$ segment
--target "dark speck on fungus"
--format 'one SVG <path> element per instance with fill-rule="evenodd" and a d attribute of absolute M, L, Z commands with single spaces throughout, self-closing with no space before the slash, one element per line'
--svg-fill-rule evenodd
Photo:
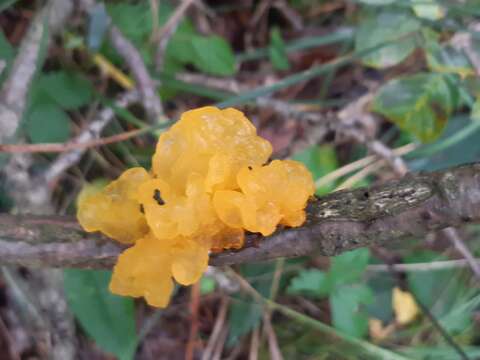
<path fill-rule="evenodd" d="M 153 198 L 158 204 L 159 205 L 164 205 L 165 203 L 161 196 L 160 190 L 156 189 L 154 191 Z"/>

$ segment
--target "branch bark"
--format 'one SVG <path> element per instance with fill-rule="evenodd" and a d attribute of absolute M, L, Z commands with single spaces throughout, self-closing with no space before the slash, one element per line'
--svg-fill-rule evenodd
<path fill-rule="evenodd" d="M 309 255 L 316 253 L 328 256 L 333 256 L 355 248 L 380 244 L 384 245 L 410 237 L 420 237 L 431 231 L 469 223 L 480 223 L 480 162 L 431 173 L 408 175 L 401 179 L 368 188 L 333 193 L 325 197 L 312 199 L 307 206 L 307 220 L 303 227 L 279 230 L 271 236 L 263 238 L 257 234 L 248 234 L 245 248 L 238 251 L 227 251 L 211 256 L 210 265 L 217 266 L 267 260 L 275 258 Z M 91 234 L 83 231 L 73 218 L 58 216 L 28 216 L 0 215 L 0 264 L 18 264 L 35 267 L 109 268 L 114 264 L 118 254 L 125 248 L 99 234 Z"/>

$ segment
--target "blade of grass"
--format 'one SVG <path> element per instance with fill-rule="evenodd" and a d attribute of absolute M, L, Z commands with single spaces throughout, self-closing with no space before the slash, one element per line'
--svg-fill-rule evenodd
<path fill-rule="evenodd" d="M 342 28 L 330 34 L 322 36 L 313 36 L 305 37 L 286 43 L 285 49 L 287 53 L 303 50 L 326 45 L 334 44 L 340 42 L 344 42 L 352 40 L 353 36 L 353 29 L 349 28 Z M 238 63 L 251 60 L 255 60 L 268 57 L 268 48 L 260 48 L 239 54 L 235 57 Z"/>
<path fill-rule="evenodd" d="M 234 95 L 226 91 L 221 91 L 209 88 L 209 87 L 193 84 L 187 83 L 177 79 L 170 75 L 164 74 L 159 74 L 161 75 L 157 78 L 161 81 L 162 85 L 173 89 L 203 97 L 209 98 L 218 101 L 223 101 Z"/>

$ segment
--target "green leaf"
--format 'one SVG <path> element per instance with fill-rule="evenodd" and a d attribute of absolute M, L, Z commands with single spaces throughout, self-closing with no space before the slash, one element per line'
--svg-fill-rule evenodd
<path fill-rule="evenodd" d="M 195 57 L 190 60 L 196 68 L 208 74 L 223 76 L 227 76 L 235 74 L 235 58 L 232 50 L 229 44 L 222 37 L 215 35 L 206 37 L 202 36 L 193 36 L 191 40 Z"/>
<path fill-rule="evenodd" d="M 336 288 L 329 299 L 332 316 L 332 322 L 335 328 L 344 332 L 349 335 L 361 338 L 366 335 L 368 331 L 368 315 L 361 309 L 361 305 L 371 303 L 373 300 L 373 294 L 367 286 L 363 285 L 354 285 L 352 286 L 343 286 Z"/>
<path fill-rule="evenodd" d="M 134 315 L 134 304 L 132 298 L 116 296 L 110 293 L 108 289 L 111 273 L 107 271 L 67 269 L 64 273 L 64 286 L 67 299 L 70 308 L 87 334 L 93 338 L 99 347 L 123 360 L 133 359 L 137 343 L 137 339 Z"/>
<path fill-rule="evenodd" d="M 383 115 L 402 129 L 414 135 L 422 141 L 427 142 L 432 141 L 439 137 L 443 131 L 449 117 L 457 105 L 458 99 L 458 95 L 456 91 L 441 74 L 425 73 L 419 73 L 414 75 L 398 78 L 393 80 L 381 87 L 372 104 L 372 110 Z"/>
<path fill-rule="evenodd" d="M 202 295 L 212 293 L 215 289 L 215 285 L 216 285 L 215 281 L 212 277 L 204 275 L 201 279 L 200 282 L 200 292 Z"/>
<path fill-rule="evenodd" d="M 230 306 L 228 322 L 229 326 L 229 333 L 227 343 L 228 346 L 233 346 L 243 336 L 258 326 L 262 318 L 263 312 L 262 306 L 252 301 L 251 297 L 243 294 L 235 296 Z M 273 277 L 275 269 L 274 263 L 262 262 L 264 263 L 252 263 L 240 266 L 240 272 L 249 283 L 254 288 L 264 297 L 269 297 Z"/>
<path fill-rule="evenodd" d="M 261 306 L 241 298 L 236 298 L 231 304 L 229 308 L 228 322 L 229 328 L 229 333 L 227 342 L 227 346 L 232 346 L 243 336 L 259 325 L 262 318 L 263 311 Z"/>
<path fill-rule="evenodd" d="M 152 29 L 152 16 L 148 4 L 145 2 L 140 2 L 136 4 L 121 3 L 109 4 L 107 6 L 107 11 L 111 18 L 113 23 L 121 30 L 124 35 L 138 45 L 144 38 L 144 37 L 149 35 Z"/>
<path fill-rule="evenodd" d="M 297 276 L 292 279 L 290 284 L 287 289 L 287 293 L 297 295 L 304 295 L 314 297 L 323 297 L 329 294 L 332 288 L 329 276 L 325 272 L 315 269 L 311 269 L 307 270 L 302 270 Z"/>
<path fill-rule="evenodd" d="M 177 33 L 173 35 L 171 40 L 167 46 L 165 57 L 166 57 L 166 67 L 167 65 L 167 60 L 171 59 L 173 61 L 180 65 L 192 63 L 195 55 L 195 51 L 192 45 L 192 34 L 185 35 L 181 33 Z M 164 69 L 168 72 L 168 69 Z"/>
<path fill-rule="evenodd" d="M 418 20 L 413 17 L 407 12 L 396 10 L 394 11 L 389 9 L 376 13 L 368 13 L 361 22 L 356 33 L 355 42 L 355 48 L 357 52 L 365 50 L 386 43 L 391 43 L 391 45 L 386 46 L 363 57 L 362 60 L 366 65 L 377 68 L 383 68 L 392 66 L 397 64 L 404 60 L 417 46 L 414 34 L 421 28 Z"/>
<path fill-rule="evenodd" d="M 361 248 L 355 250 L 349 251 L 337 256 L 333 257 L 331 261 L 331 265 L 329 271 L 330 281 L 336 286 L 357 281 L 363 274 L 368 264 L 370 256 L 370 252 L 368 248 Z"/>
<path fill-rule="evenodd" d="M 91 101 L 92 95 L 92 87 L 88 81 L 79 75 L 63 71 L 58 71 L 40 75 L 34 91 L 40 92 L 46 95 L 54 102 L 64 109 L 68 110 L 77 108 L 87 104 Z"/>
<path fill-rule="evenodd" d="M 71 128 L 71 123 L 67 114 L 59 107 L 55 104 L 49 103 L 42 103 L 34 105 L 30 108 L 26 118 L 25 127 L 26 132 L 32 143 L 59 143 L 64 142 L 70 138 Z"/>
<path fill-rule="evenodd" d="M 276 70 L 288 70 L 290 66 L 287 55 L 285 44 L 281 36 L 280 30 L 276 27 L 273 27 L 270 33 L 270 45 L 268 49 L 269 53 L 270 60 Z"/>

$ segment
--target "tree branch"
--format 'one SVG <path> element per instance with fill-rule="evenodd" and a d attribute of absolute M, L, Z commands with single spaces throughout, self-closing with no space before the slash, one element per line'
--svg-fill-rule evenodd
<path fill-rule="evenodd" d="M 218 266 L 286 257 L 309 255 L 313 253 L 331 256 L 356 248 L 380 244 L 384 245 L 410 237 L 420 237 L 431 231 L 469 223 L 480 223 L 480 162 L 427 174 L 408 175 L 400 180 L 392 181 L 378 186 L 350 191 L 341 191 L 310 201 L 307 208 L 307 222 L 300 228 L 280 229 L 272 235 L 264 238 L 257 234 L 248 234 L 245 248 L 238 251 L 227 251 L 211 256 L 210 265 Z M 112 266 L 123 247 L 99 234 L 90 234 L 83 231 L 73 218 L 57 216 L 44 217 L 0 215 L 0 263 L 42 267 L 108 268 Z"/>

